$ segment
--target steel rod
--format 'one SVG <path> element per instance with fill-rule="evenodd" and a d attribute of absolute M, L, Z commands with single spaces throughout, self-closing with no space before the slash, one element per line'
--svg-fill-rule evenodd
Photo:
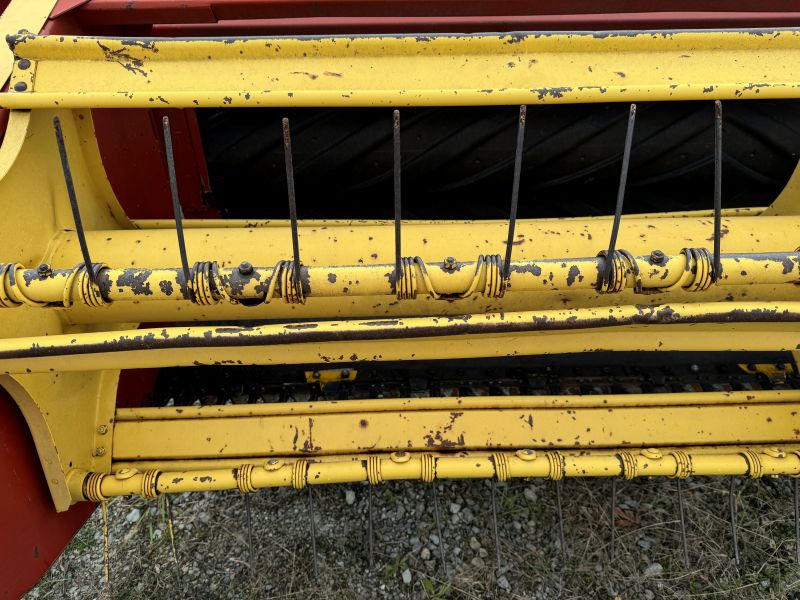
<path fill-rule="evenodd" d="M 497 490 L 496 479 L 491 480 L 491 506 L 493 530 L 495 545 L 497 570 L 501 569 L 501 554 L 497 514 Z"/>
<path fill-rule="evenodd" d="M 432 499 L 435 520 L 439 541 L 439 552 L 443 570 L 446 577 L 449 577 L 449 572 L 446 560 L 444 548 L 444 543 L 438 505 L 438 495 L 436 489 L 436 482 L 431 483 Z"/>
<path fill-rule="evenodd" d="M 282 125 L 285 165 L 287 184 L 287 189 L 290 215 L 294 270 L 292 279 L 296 292 L 296 296 L 301 296 L 300 271 L 300 267 L 301 263 L 300 258 L 298 224 L 296 204 L 296 198 L 291 140 L 290 123 L 288 118 L 282 118 Z"/>
<path fill-rule="evenodd" d="M 401 219 L 401 167 L 402 163 L 401 154 L 400 119 L 400 114 L 399 110 L 394 110 L 393 115 L 393 171 L 394 193 L 394 223 L 395 245 L 395 272 L 394 293 L 400 286 L 400 280 L 404 275 L 402 271 Z"/>
<path fill-rule="evenodd" d="M 613 262 L 613 257 L 616 247 L 624 201 L 630 158 L 636 115 L 636 104 L 631 104 L 630 106 L 626 133 L 623 152 L 622 164 L 613 224 L 608 248 L 605 260 L 605 264 L 602 281 L 603 287 L 608 284 L 611 273 Z"/>
<path fill-rule="evenodd" d="M 677 478 L 677 495 L 678 503 L 682 545 L 684 565 L 687 570 L 690 568 L 690 562 L 688 548 L 688 544 L 686 527 L 684 507 L 683 499 L 682 480 Z"/>
<path fill-rule="evenodd" d="M 183 225 L 183 215 L 180 200 L 175 168 L 173 147 L 169 117 L 164 116 L 162 121 L 170 187 L 171 196 L 180 256 L 185 282 L 185 286 L 183 289 L 184 298 L 193 299 L 193 294 L 191 273 L 188 262 Z"/>
<path fill-rule="evenodd" d="M 729 482 L 729 501 L 730 521 L 734 555 L 735 566 L 738 568 L 740 565 L 740 559 L 737 529 L 737 514 L 736 499 L 733 488 L 734 488 L 735 477 L 730 477 Z"/>
<path fill-rule="evenodd" d="M 373 487 L 371 483 L 368 488 L 368 552 L 369 568 L 371 572 L 374 571 L 374 540 L 373 517 Z"/>
<path fill-rule="evenodd" d="M 720 100 L 715 100 L 715 136 L 714 159 L 714 227 L 713 240 L 714 246 L 713 255 L 714 259 L 712 275 L 712 279 L 715 283 L 719 278 L 721 274 L 721 265 L 720 261 L 721 251 L 721 225 L 722 203 L 722 108 Z"/>
<path fill-rule="evenodd" d="M 503 279 L 504 285 L 508 280 L 510 272 L 512 254 L 518 207 L 519 189 L 521 174 L 527 108 L 525 104 L 519 107 L 519 114 L 515 153 L 513 178 L 512 183 L 512 192 L 507 240 L 505 256 L 503 267 Z"/>
<path fill-rule="evenodd" d="M 563 480 L 555 480 L 556 499 L 558 518 L 559 532 L 562 555 L 562 567 L 566 566 L 567 560 L 567 553 L 565 540 L 564 527 L 562 503 L 562 490 Z"/>
<path fill-rule="evenodd" d="M 316 539 L 316 527 L 314 517 L 314 505 L 312 488 L 307 486 L 308 502 L 308 513 L 310 528 L 310 533 L 312 552 L 312 560 L 314 576 L 318 581 L 319 577 L 318 560 L 317 556 Z"/>
<path fill-rule="evenodd" d="M 59 117 L 55 116 L 53 121 L 63 174 L 67 190 L 69 201 L 78 239 L 88 278 L 92 286 L 96 286 L 96 278 L 90 256 L 77 198 L 75 187 L 70 166 L 63 133 Z"/>
<path fill-rule="evenodd" d="M 617 480 L 615 476 L 611 481 L 611 511 L 610 515 L 611 519 L 611 538 L 609 552 L 609 560 L 613 561 L 615 553 L 616 531 L 615 521 L 616 505 L 616 488 Z"/>
<path fill-rule="evenodd" d="M 800 564 L 800 481 L 796 476 L 793 481 L 794 486 L 794 503 L 795 537 L 796 545 L 795 549 L 797 562 Z"/>

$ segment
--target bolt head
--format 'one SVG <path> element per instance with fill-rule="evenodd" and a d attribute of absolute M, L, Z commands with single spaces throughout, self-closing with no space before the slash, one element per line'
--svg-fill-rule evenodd
<path fill-rule="evenodd" d="M 269 465 L 274 465 L 278 464 L 279 460 L 276 458 L 272 458 L 267 461 Z"/>
<path fill-rule="evenodd" d="M 24 81 L 20 81 L 14 84 L 14 91 L 18 92 L 22 92 L 26 91 L 28 87 L 27 85 Z"/>
<path fill-rule="evenodd" d="M 40 277 L 47 277 L 52 275 L 52 271 L 51 267 L 47 264 L 40 264 L 37 268 L 37 272 Z"/>
<path fill-rule="evenodd" d="M 32 62 L 28 59 L 23 59 L 25 58 L 21 59 L 17 62 L 17 67 L 22 70 L 26 70 L 30 68 Z"/>
<path fill-rule="evenodd" d="M 778 363 L 777 365 L 776 363 L 776 368 L 779 370 L 785 370 L 786 366 L 784 363 Z"/>
<path fill-rule="evenodd" d="M 106 451 L 107 450 L 103 447 L 97 447 L 95 450 L 95 456 L 100 457 L 105 455 Z"/>
<path fill-rule="evenodd" d="M 350 373 L 349 369 L 343 369 L 341 372 L 341 378 L 344 379 L 349 379 L 350 375 Z"/>
<path fill-rule="evenodd" d="M 319 379 L 321 375 L 322 374 L 318 371 L 313 371 L 312 373 L 312 377 L 315 379 Z"/>
<path fill-rule="evenodd" d="M 443 265 L 446 270 L 453 270 L 455 269 L 457 265 L 456 260 L 454 257 L 446 257 L 443 262 Z"/>
<path fill-rule="evenodd" d="M 108 427 L 105 425 L 101 425 L 97 427 L 97 433 L 101 435 L 105 435 L 108 431 Z"/>
<path fill-rule="evenodd" d="M 650 262 L 654 264 L 660 264 L 664 262 L 665 257 L 664 253 L 660 250 L 652 250 L 650 257 Z"/>
<path fill-rule="evenodd" d="M 253 268 L 252 264 L 247 261 L 240 262 L 238 269 L 239 273 L 243 275 L 248 275 L 253 273 Z"/>

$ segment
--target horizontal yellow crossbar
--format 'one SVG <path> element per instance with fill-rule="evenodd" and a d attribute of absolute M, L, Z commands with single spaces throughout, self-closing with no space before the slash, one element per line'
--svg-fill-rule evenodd
<path fill-rule="evenodd" d="M 193 39 L 111 39 L 84 37 L 19 35 L 11 41 L 16 55 L 32 62 L 15 65 L 9 94 L 3 94 L 0 104 L 8 108 L 64 107 L 352 106 L 488 105 L 661 100 L 695 100 L 797 97 L 800 90 L 800 32 L 794 29 L 777 30 L 615 33 L 521 33 L 497 35 L 379 36 L 306 38 Z"/>
<path fill-rule="evenodd" d="M 350 454 L 390 451 L 474 450 L 532 448 L 538 449 L 731 444 L 800 442 L 800 391 L 767 391 L 606 395 L 575 397 L 524 397 L 439 398 L 368 401 L 323 402 L 309 405 L 280 404 L 231 407 L 140 409 L 136 412 L 120 411 L 114 429 L 113 460 L 199 459 L 236 457 Z"/>
<path fill-rule="evenodd" d="M 0 340 L 0 372 L 19 373 L 227 364 L 277 365 L 404 360 L 424 360 L 569 353 L 573 352 L 650 350 L 655 351 L 796 351 L 800 345 L 800 302 L 704 302 L 661 305 L 606 306 L 596 308 L 448 316 L 335 321 L 249 326 L 198 326 L 71 334 Z"/>

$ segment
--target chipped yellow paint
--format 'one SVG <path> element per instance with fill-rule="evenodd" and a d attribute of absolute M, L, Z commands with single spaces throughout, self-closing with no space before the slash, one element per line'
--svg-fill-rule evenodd
<path fill-rule="evenodd" d="M 202 39 L 186 40 L 148 39 L 129 40 L 59 36 L 17 36 L 15 54 L 36 63 L 34 86 L 2 96 L 0 105 L 13 108 L 70 107 L 323 106 L 384 106 L 481 105 L 701 99 L 796 98 L 800 91 L 800 32 L 790 29 L 769 31 L 727 31 L 612 33 L 541 33 L 490 35 L 382 36 L 299 38 Z"/>

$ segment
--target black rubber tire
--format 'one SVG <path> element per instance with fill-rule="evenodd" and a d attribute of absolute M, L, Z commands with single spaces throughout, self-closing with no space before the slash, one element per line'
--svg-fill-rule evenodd
<path fill-rule="evenodd" d="M 291 121 L 299 218 L 392 218 L 391 109 L 229 109 L 198 111 L 215 199 L 229 217 L 285 218 L 288 214 L 280 119 L 286 115 Z M 402 108 L 403 218 L 447 219 L 506 218 L 509 208 L 518 107 Z M 611 214 L 616 197 L 628 106 L 623 104 L 529 106 L 521 182 L 520 217 L 555 217 Z M 713 207 L 713 104 L 709 102 L 668 102 L 639 104 L 624 213 L 701 209 Z M 723 207 L 767 206 L 782 189 L 796 165 L 800 144 L 800 104 L 796 101 L 733 101 L 724 103 Z"/>

